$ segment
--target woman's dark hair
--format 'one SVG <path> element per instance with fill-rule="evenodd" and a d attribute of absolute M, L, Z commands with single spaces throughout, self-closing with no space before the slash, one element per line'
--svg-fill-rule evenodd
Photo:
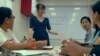
<path fill-rule="evenodd" d="M 100 13 L 100 1 L 96 2 L 93 6 L 92 4 L 92 9 L 93 13 L 98 12 L 99 15 Z"/>
<path fill-rule="evenodd" d="M 41 7 L 44 11 L 45 9 L 45 5 L 41 4 L 37 4 L 36 7 L 36 8 L 38 12 Z"/>
<path fill-rule="evenodd" d="M 2 25 L 7 17 L 10 18 L 12 14 L 12 12 L 10 8 L 6 7 L 0 7 L 0 25 Z"/>
<path fill-rule="evenodd" d="M 91 25 L 91 21 L 90 17 L 86 16 L 85 16 L 81 18 L 80 22 L 82 25 L 82 22 L 85 18 Z"/>

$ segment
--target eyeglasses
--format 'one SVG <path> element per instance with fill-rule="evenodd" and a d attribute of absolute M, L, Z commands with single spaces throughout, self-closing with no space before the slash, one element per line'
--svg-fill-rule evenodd
<path fill-rule="evenodd" d="M 14 18 L 16 17 L 12 15 L 11 17 L 10 15 L 10 18 Z"/>

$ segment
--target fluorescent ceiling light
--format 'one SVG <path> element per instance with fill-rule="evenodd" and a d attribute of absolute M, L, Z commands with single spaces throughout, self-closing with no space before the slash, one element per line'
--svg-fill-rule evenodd
<path fill-rule="evenodd" d="M 78 14 L 79 13 L 75 12 L 72 14 L 72 18 L 75 18 Z"/>
<path fill-rule="evenodd" d="M 75 20 L 75 18 L 72 18 L 71 21 L 74 22 Z"/>
<path fill-rule="evenodd" d="M 50 11 L 54 11 L 56 9 L 54 8 L 49 8 Z"/>
<path fill-rule="evenodd" d="M 51 16 L 56 16 L 56 14 L 57 13 L 53 12 L 52 11 Z"/>
<path fill-rule="evenodd" d="M 75 17 L 76 15 L 76 13 L 74 13 L 73 12 L 72 17 Z"/>
<path fill-rule="evenodd" d="M 74 23 L 71 22 L 68 24 L 72 25 Z"/>
<path fill-rule="evenodd" d="M 74 8 L 74 10 L 81 10 L 79 9 L 81 8 L 78 7 Z"/>

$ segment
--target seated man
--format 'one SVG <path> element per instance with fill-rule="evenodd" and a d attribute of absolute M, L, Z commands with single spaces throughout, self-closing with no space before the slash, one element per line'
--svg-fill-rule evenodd
<path fill-rule="evenodd" d="M 12 32 L 9 28 L 6 33 L 7 38 L 9 42 L 14 43 L 21 43 L 16 37 L 13 32 L 13 30 Z M 47 41 L 46 40 L 42 41 L 36 41 L 34 40 L 35 43 L 34 46 L 30 47 L 30 49 L 39 49 L 39 46 L 41 48 L 45 46 L 46 46 Z M 31 39 L 30 40 L 34 38 L 30 38 L 28 37 L 26 38 L 25 39 L 23 42 L 26 42 L 27 39 Z M 31 37 L 31 36 L 30 35 L 30 37 Z"/>
<path fill-rule="evenodd" d="M 29 39 L 31 40 L 27 39 L 25 42 L 21 43 L 15 43 L 17 42 L 12 43 L 12 42 L 8 40 L 8 38 L 7 34 L 6 34 L 8 29 L 11 29 L 12 31 L 14 20 L 15 17 L 12 15 L 12 10 L 10 8 L 4 7 L 0 7 L 0 47 L 5 48 L 11 50 L 15 50 L 26 49 L 30 49 L 28 48 L 32 47 L 37 44 L 37 43 L 34 39 Z M 41 44 L 41 42 L 38 43 L 39 44 Z M 10 37 L 12 37 L 11 35 Z M 43 46 L 44 46 L 44 45 L 43 44 Z"/>

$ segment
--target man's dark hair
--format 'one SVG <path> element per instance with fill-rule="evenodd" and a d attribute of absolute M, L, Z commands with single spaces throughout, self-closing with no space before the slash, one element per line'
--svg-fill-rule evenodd
<path fill-rule="evenodd" d="M 12 14 L 12 12 L 10 8 L 6 7 L 0 7 L 0 24 L 1 26 L 4 22 L 6 18 L 10 18 Z"/>

